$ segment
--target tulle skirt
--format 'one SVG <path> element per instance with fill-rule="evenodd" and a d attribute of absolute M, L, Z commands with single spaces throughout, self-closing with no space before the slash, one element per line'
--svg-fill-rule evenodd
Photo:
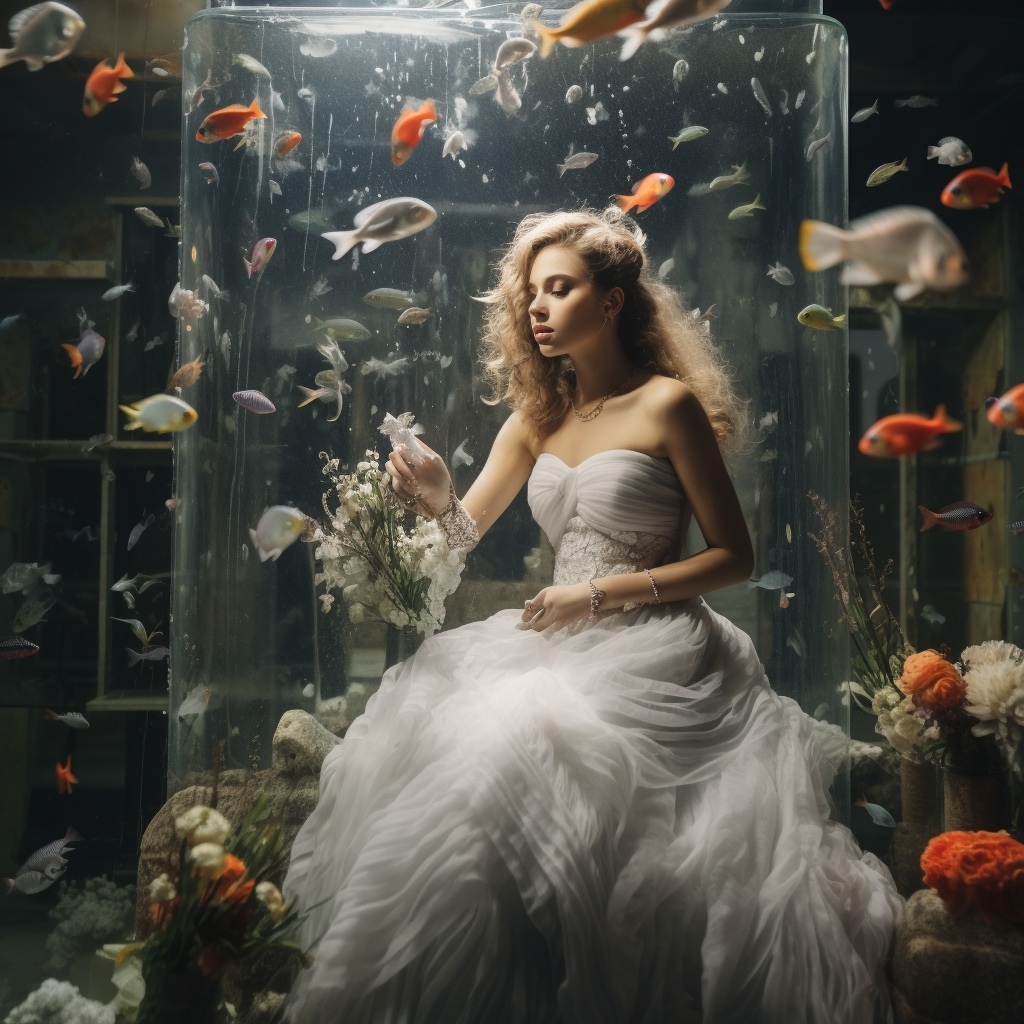
<path fill-rule="evenodd" d="M 614 614 L 582 628 L 517 631 L 518 608 L 428 638 L 414 656 L 386 671 L 379 690 L 322 766 L 320 804 L 296 837 L 284 892 L 304 909 L 302 941 L 315 957 L 289 998 L 289 1019 L 304 1024 L 797 1024 L 876 1024 L 892 1019 L 883 967 L 892 933 L 905 908 L 887 868 L 874 854 L 861 852 L 848 828 L 830 818 L 826 791 L 834 775 L 797 703 L 772 691 L 749 636 L 698 598 Z"/>

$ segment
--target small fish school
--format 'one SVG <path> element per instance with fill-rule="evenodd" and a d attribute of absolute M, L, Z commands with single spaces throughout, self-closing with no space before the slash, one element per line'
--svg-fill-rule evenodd
<path fill-rule="evenodd" d="M 852 982 L 839 1010 L 808 990 L 778 1014 L 768 989 L 737 1010 L 749 948 L 774 965 L 771 919 L 717 959 L 738 971 L 697 985 L 714 1019 L 859 1021 L 1020 1023 L 1024 815 L 1024 378 L 1022 207 L 1014 183 L 1024 165 L 1019 0 L 991 0 L 975 9 L 946 0 L 587 0 L 488 8 L 458 0 L 350 8 L 319 0 L 294 18 L 252 6 L 45 3 L 7 11 L 0 66 L 10 152 L 0 204 L 0 1000 L 0 1021 L 41 1021 L 44 1004 L 77 1021 L 210 1024 L 226 1019 L 332 1024 L 374 1015 L 347 989 L 309 1010 L 319 948 L 285 878 L 315 846 L 307 829 L 334 774 L 366 772 L 366 803 L 410 800 L 402 840 L 445 907 L 460 897 L 415 832 L 434 812 L 494 797 L 429 783 L 441 750 L 423 752 L 437 722 L 462 721 L 485 653 L 513 672 L 528 644 L 555 642 L 511 626 L 528 602 L 575 587 L 564 567 L 619 543 L 628 569 L 651 535 L 645 497 L 678 498 L 678 471 L 644 432 L 641 397 L 589 386 L 556 342 L 498 292 L 502 256 L 524 218 L 587 208 L 642 235 L 644 281 L 678 340 L 679 376 L 695 390 L 724 364 L 744 412 L 722 460 L 757 562 L 751 578 L 707 589 L 698 605 L 741 633 L 822 768 L 814 779 L 831 822 L 801 821 L 821 851 L 848 858 L 841 881 L 880 885 L 905 916 L 866 971 L 854 970 L 880 903 L 839 905 L 802 877 L 793 892 L 816 900 Z M 624 668 L 586 644 L 680 611 L 662 577 L 673 562 L 707 565 L 720 526 L 693 484 L 665 556 L 645 559 L 655 596 L 589 622 L 615 584 L 581 583 L 571 659 L 540 662 L 541 690 L 525 674 L 498 717 L 522 725 L 536 784 L 507 798 L 544 808 L 552 822 L 487 837 L 520 882 L 529 849 L 551 862 L 535 893 L 583 863 L 623 884 L 585 835 L 614 836 L 615 858 L 639 864 L 595 794 L 644 767 L 620 740 L 622 708 L 585 704 L 600 732 L 550 743 L 539 708 L 570 730 L 580 707 L 653 655 L 638 639 Z M 538 352 L 556 352 L 558 392 L 574 401 L 517 495 L 467 555 L 451 532 L 525 381 L 537 381 Z M 580 1019 L 676 1019 L 668 995 L 697 982 L 672 975 L 647 911 L 615 889 L 653 944 L 632 976 L 620 948 L 605 973 L 545 951 Z M 380 979 L 376 1015 L 447 1024 L 411 946 L 402 966 L 388 916 L 403 888 L 346 848 L 381 898 L 352 941 Z M 485 925 L 535 1006 L 556 1005 L 504 928 L 520 909 L 511 886 Z M 399 497 L 385 466 L 398 449 L 421 486 L 440 458 L 452 482 L 447 499 Z M 458 732 L 459 754 L 472 767 L 503 750 L 484 711 Z M 607 475 L 630 500 L 632 522 L 611 526 L 587 490 Z M 424 762 L 392 795 L 360 757 L 379 730 L 397 730 L 382 762 L 391 779 Z M 755 814 L 737 791 L 682 838 Z M 481 968 L 495 991 L 467 981 L 459 1007 L 505 1003 L 501 971 Z M 426 897 L 400 919 L 417 934 L 452 935 Z M 543 943 L 572 934 L 580 912 L 552 895 Z M 731 898 L 697 875 L 686 887 L 723 921 Z M 507 615 L 509 639 L 439 656 Z M 565 754 L 571 829 L 544 767 Z M 566 505 L 565 531 L 542 526 L 545 485 Z M 567 690 L 559 666 L 587 662 L 595 680 Z M 620 344 L 637 323 L 626 307 L 607 328 Z M 581 882 L 589 919 L 614 913 Z M 427 687 L 407 662 L 447 665 Z M 738 864 L 753 848 L 740 827 L 729 843 Z M 442 953 L 430 975 L 466 980 Z M 250 966 L 280 964 L 272 982 Z"/>

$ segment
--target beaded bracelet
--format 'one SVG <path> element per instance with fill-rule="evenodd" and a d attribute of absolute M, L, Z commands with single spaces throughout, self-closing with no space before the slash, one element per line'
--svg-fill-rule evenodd
<path fill-rule="evenodd" d="M 591 610 L 587 621 L 595 621 L 599 616 L 599 608 L 601 599 L 607 596 L 606 592 L 597 588 L 591 579 L 589 583 L 591 597 L 590 602 Z"/>
<path fill-rule="evenodd" d="M 650 569 L 645 569 L 651 583 L 654 593 L 655 600 L 653 602 L 641 600 L 626 602 L 621 609 L 625 613 L 647 604 L 660 603 L 660 596 L 658 592 L 657 587 Z"/>

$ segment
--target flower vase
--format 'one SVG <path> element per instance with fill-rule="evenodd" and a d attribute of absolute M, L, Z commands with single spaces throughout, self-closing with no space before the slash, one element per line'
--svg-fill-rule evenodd
<path fill-rule="evenodd" d="M 399 627 L 389 623 L 386 628 L 385 657 L 385 670 L 398 663 L 412 656 L 423 641 L 423 636 L 414 626 L 408 625 Z"/>
<path fill-rule="evenodd" d="M 932 763 L 919 761 L 903 756 L 900 761 L 902 820 L 897 824 L 893 841 L 894 876 L 900 894 L 907 897 L 924 886 L 920 858 L 930 839 L 940 832 L 936 765 Z"/>
<path fill-rule="evenodd" d="M 1003 786 L 1004 770 L 1000 754 L 991 736 L 979 738 L 953 733 L 943 761 L 943 791 L 944 831 L 997 831 L 1007 827 L 1004 811 Z"/>
<path fill-rule="evenodd" d="M 197 970 L 175 970 L 159 964 L 150 964 L 144 971 L 146 991 L 136 1017 L 136 1024 L 215 1024 L 220 996 L 220 982 L 207 977 Z"/>

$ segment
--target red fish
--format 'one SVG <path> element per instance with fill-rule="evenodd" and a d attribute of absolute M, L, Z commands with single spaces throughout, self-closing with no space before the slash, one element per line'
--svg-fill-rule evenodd
<path fill-rule="evenodd" d="M 57 785 L 59 793 L 71 793 L 71 783 L 78 784 L 77 778 L 72 774 L 71 767 L 71 755 L 68 754 L 65 765 L 56 764 L 56 771 Z"/>
<path fill-rule="evenodd" d="M 275 154 L 278 159 L 284 159 L 286 155 L 302 141 L 302 134 L 296 131 L 285 130 L 280 132 L 276 135 L 274 140 Z"/>
<path fill-rule="evenodd" d="M 125 64 L 123 51 L 112 67 L 106 59 L 98 63 L 88 78 L 85 87 L 83 102 L 83 113 L 90 117 L 95 116 L 108 104 L 117 100 L 117 95 L 128 88 L 120 79 L 134 77 L 134 72 Z"/>
<path fill-rule="evenodd" d="M 860 439 L 857 449 L 866 455 L 883 458 L 893 458 L 933 449 L 940 445 L 939 435 L 959 431 L 963 425 L 947 416 L 945 406 L 940 404 L 936 409 L 933 418 L 929 419 L 919 414 L 898 414 L 884 417 L 871 426 Z"/>
<path fill-rule="evenodd" d="M 427 99 L 417 111 L 407 106 L 396 121 L 391 135 L 393 164 L 397 166 L 405 162 L 421 139 L 427 125 L 436 121 L 436 112 L 433 99 Z"/>
<path fill-rule="evenodd" d="M 948 207 L 959 209 L 987 208 L 991 203 L 998 202 L 1000 194 L 1004 188 L 1013 188 L 1008 173 L 1008 165 L 1004 163 L 998 175 L 990 168 L 973 168 L 963 171 L 950 181 L 941 194 L 941 202 Z"/>
<path fill-rule="evenodd" d="M 986 400 L 985 404 L 987 417 L 992 424 L 1001 430 L 1012 430 L 1018 434 L 1024 434 L 1024 384 L 1019 384 L 1012 388 L 999 398 L 991 397 Z"/>
<path fill-rule="evenodd" d="M 939 524 L 946 531 L 963 531 L 976 529 L 990 521 L 994 517 L 992 512 L 970 501 L 962 501 L 943 507 L 938 513 L 932 512 L 923 506 L 918 506 L 923 516 L 922 532 Z"/>
<path fill-rule="evenodd" d="M 666 174 L 656 172 L 650 174 L 634 185 L 632 195 L 616 195 L 616 202 L 624 212 L 628 212 L 635 205 L 638 213 L 643 212 L 667 194 L 674 187 L 674 179 Z"/>
<path fill-rule="evenodd" d="M 887 11 L 891 9 L 893 0 L 879 0 L 881 6 Z"/>
<path fill-rule="evenodd" d="M 213 143 L 242 134 L 248 121 L 267 117 L 258 106 L 258 99 L 254 99 L 248 107 L 240 104 L 233 104 L 213 112 L 205 118 L 196 133 L 196 140 L 205 143 Z"/>

